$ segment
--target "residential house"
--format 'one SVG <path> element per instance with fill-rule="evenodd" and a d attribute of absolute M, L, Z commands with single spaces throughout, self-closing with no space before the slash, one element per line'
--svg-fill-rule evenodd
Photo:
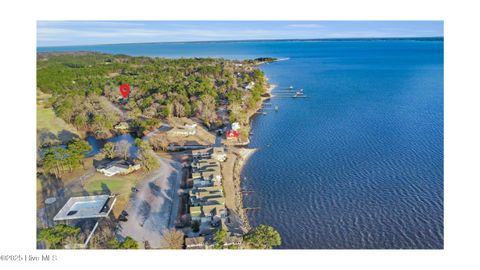
<path fill-rule="evenodd" d="M 221 162 L 224 162 L 226 160 L 227 156 L 223 147 L 215 147 L 212 149 L 212 153 L 211 157 Z"/>
<path fill-rule="evenodd" d="M 195 129 L 191 130 L 192 129 L 177 128 L 173 128 L 167 132 L 172 136 L 183 137 L 181 136 L 185 137 L 197 134 Z"/>
<path fill-rule="evenodd" d="M 243 238 L 241 235 L 237 235 L 232 233 L 229 233 L 226 238 L 224 242 L 224 246 L 227 247 L 232 246 L 236 246 L 240 247 L 241 246 L 243 242 Z"/>
<path fill-rule="evenodd" d="M 104 174 L 106 176 L 110 177 L 117 174 L 124 175 L 128 174 L 141 168 L 140 164 L 136 164 L 132 162 L 124 160 L 115 160 L 107 164 L 97 167 L 97 171 Z"/>
<path fill-rule="evenodd" d="M 189 123 L 191 124 L 186 124 L 184 125 L 185 129 L 190 130 L 195 130 L 197 126 L 197 124 L 195 123 Z"/>
<path fill-rule="evenodd" d="M 246 90 L 250 90 L 253 89 L 253 88 L 255 84 L 255 82 L 249 82 L 249 83 L 244 85 L 244 89 Z"/>
<path fill-rule="evenodd" d="M 235 122 L 231 124 L 231 129 L 233 130 L 237 130 L 237 132 L 240 128 L 240 124 L 237 122 Z"/>
<path fill-rule="evenodd" d="M 190 207 L 190 214 L 192 221 L 201 221 L 202 213 L 201 207 L 199 206 L 194 206 Z"/>
<path fill-rule="evenodd" d="M 203 205 L 202 208 L 203 214 L 205 217 L 209 217 L 212 218 L 215 216 L 222 218 L 224 218 L 226 215 L 226 209 L 224 205 L 222 204 L 219 204 L 215 205 Z"/>
<path fill-rule="evenodd" d="M 189 237 L 185 238 L 185 243 L 186 249 L 204 249 L 206 248 L 205 243 L 205 237 Z"/>
<path fill-rule="evenodd" d="M 208 159 L 204 160 L 200 160 L 192 162 L 191 167 L 192 165 L 192 178 L 194 181 L 194 186 L 201 186 L 203 185 L 208 186 L 212 185 L 219 184 L 222 178 L 221 174 L 220 167 L 217 161 L 212 159 Z"/>
<path fill-rule="evenodd" d="M 223 193 L 220 187 L 218 186 L 213 186 L 209 187 L 205 187 L 195 188 L 189 191 L 190 199 L 190 204 L 194 206 L 197 206 L 209 204 L 225 204 L 225 201 Z"/>
<path fill-rule="evenodd" d="M 192 150 L 192 157 L 195 159 L 201 159 L 210 158 L 211 154 L 211 153 L 210 149 L 206 148 L 208 149 L 204 149 Z"/>
<path fill-rule="evenodd" d="M 116 125 L 115 126 L 114 128 L 118 130 L 129 130 L 130 127 L 128 123 L 124 121 L 121 122 Z"/>
<path fill-rule="evenodd" d="M 239 132 L 235 130 L 228 130 L 226 133 L 226 138 L 229 139 L 237 139 L 239 136 Z"/>

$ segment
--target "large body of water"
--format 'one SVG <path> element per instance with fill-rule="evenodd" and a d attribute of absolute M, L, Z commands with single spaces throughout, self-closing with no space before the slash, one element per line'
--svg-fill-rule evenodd
<path fill-rule="evenodd" d="M 278 113 L 266 106 L 266 114 L 253 119 L 253 133 L 250 146 L 259 149 L 249 160 L 242 174 L 244 188 L 256 191 L 244 197 L 245 206 L 262 208 L 249 213 L 251 225 L 266 224 L 274 226 L 282 235 L 284 248 L 443 248 L 443 41 L 394 40 L 386 41 L 374 40 L 370 41 L 309 41 L 140 44 L 66 47 L 62 48 L 39 48 L 39 51 L 54 50 L 87 50 L 134 55 L 173 57 L 218 57 L 243 59 L 268 56 L 290 59 L 261 66 L 272 83 L 277 85 L 277 97 L 271 100 L 272 106 L 279 106 Z M 307 99 L 282 98 L 282 90 L 291 85 L 304 89 Z"/>

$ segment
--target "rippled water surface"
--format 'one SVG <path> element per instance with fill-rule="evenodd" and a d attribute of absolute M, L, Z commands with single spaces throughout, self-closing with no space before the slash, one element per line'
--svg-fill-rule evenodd
<path fill-rule="evenodd" d="M 368 42 L 318 43 L 301 45 L 286 55 L 290 60 L 267 65 L 263 68 L 273 83 L 278 84 L 277 98 L 272 99 L 272 106 L 279 106 L 279 112 L 266 109 L 267 115 L 258 116 L 253 122 L 254 133 L 251 145 L 260 149 L 251 159 L 244 170 L 245 188 L 255 190 L 254 194 L 245 196 L 245 205 L 259 207 L 260 211 L 253 211 L 249 214 L 252 225 L 264 223 L 273 225 L 280 231 L 283 238 L 283 248 L 443 248 L 443 44 L 439 42 L 394 41 L 388 42 Z M 304 88 L 307 98 L 301 99 L 282 98 L 288 85 Z"/>

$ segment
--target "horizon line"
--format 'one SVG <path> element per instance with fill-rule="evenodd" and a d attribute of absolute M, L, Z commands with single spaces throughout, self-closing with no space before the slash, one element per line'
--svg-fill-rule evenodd
<path fill-rule="evenodd" d="M 234 43 L 249 42 L 271 42 L 294 41 L 343 41 L 366 40 L 412 40 L 416 39 L 429 40 L 444 40 L 444 36 L 420 36 L 416 37 L 353 37 L 331 38 L 305 38 L 277 39 L 250 39 L 228 40 L 219 40 L 179 41 L 170 41 L 148 42 L 136 42 L 114 43 L 87 44 L 71 45 L 61 45 L 39 46 L 35 48 L 45 48 L 66 47 L 89 46 L 97 46 L 120 45 L 147 44 L 170 44 L 193 43 L 226 43 L 230 42 Z"/>

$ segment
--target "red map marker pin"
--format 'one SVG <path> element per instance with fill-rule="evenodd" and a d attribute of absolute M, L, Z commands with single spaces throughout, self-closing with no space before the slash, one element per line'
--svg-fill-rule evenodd
<path fill-rule="evenodd" d="M 120 91 L 123 97 L 123 98 L 127 98 L 129 94 L 130 90 L 130 88 L 129 84 L 122 84 L 119 88 Z"/>

